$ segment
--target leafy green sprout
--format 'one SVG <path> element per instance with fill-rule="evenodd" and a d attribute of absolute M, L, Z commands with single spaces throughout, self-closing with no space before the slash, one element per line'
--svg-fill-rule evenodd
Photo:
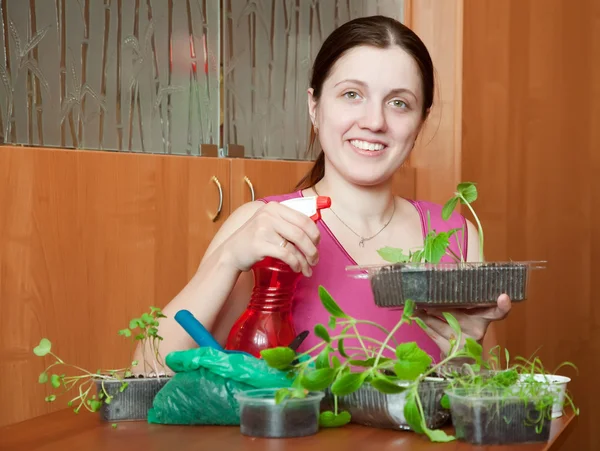
<path fill-rule="evenodd" d="M 330 389 L 333 396 L 334 409 L 320 413 L 320 424 L 324 427 L 338 427 L 347 424 L 351 418 L 349 412 L 338 410 L 338 397 L 352 394 L 366 382 L 382 393 L 388 394 L 407 393 L 404 414 L 407 422 L 415 432 L 427 435 L 431 441 L 442 442 L 454 440 L 453 436 L 447 435 L 444 431 L 429 429 L 426 424 L 423 407 L 418 390 L 419 384 L 455 358 L 469 358 L 482 364 L 482 346 L 471 338 L 466 338 L 465 345 L 461 349 L 462 334 L 458 321 L 449 313 L 443 314 L 454 332 L 455 338 L 451 339 L 451 347 L 446 357 L 433 366 L 430 356 L 414 342 L 391 345 L 394 335 L 402 326 L 416 322 L 421 328 L 428 328 L 419 318 L 413 316 L 414 304 L 411 300 L 405 305 L 401 319 L 390 331 L 372 322 L 352 318 L 341 309 L 324 287 L 320 286 L 319 293 L 322 304 L 330 315 L 329 330 L 340 332 L 332 336 L 324 325 L 317 324 L 313 332 L 323 341 L 299 356 L 290 348 L 280 347 L 261 351 L 261 355 L 269 366 L 289 372 L 289 377 L 294 379 L 290 387 L 278 390 L 275 397 L 277 404 L 288 398 L 305 397 L 308 392 Z M 387 336 L 383 342 L 360 334 L 357 328 L 359 324 L 371 325 L 385 332 Z M 352 353 L 344 344 L 344 340 L 355 338 L 360 344 L 359 353 Z M 394 358 L 382 356 L 385 350 L 394 353 Z M 368 349 L 365 343 L 376 344 L 378 348 Z M 351 367 L 362 369 L 353 371 Z M 332 355 L 335 351 L 340 357 Z"/>
<path fill-rule="evenodd" d="M 466 231 L 461 228 L 457 228 L 442 232 L 437 232 L 431 229 L 430 219 L 428 215 L 428 231 L 425 237 L 423 247 L 415 250 L 410 250 L 406 254 L 403 249 L 389 247 L 385 247 L 378 250 L 379 255 L 385 260 L 392 263 L 417 263 L 426 262 L 434 264 L 439 263 L 444 256 L 448 255 L 455 261 L 460 263 L 465 261 L 462 251 L 460 249 L 460 241 L 456 232 L 462 231 L 464 236 Z M 477 224 L 479 235 L 480 246 L 479 247 L 480 261 L 484 261 L 484 237 L 482 225 L 471 204 L 477 199 L 478 195 L 477 189 L 475 183 L 469 182 L 458 183 L 455 193 L 444 205 L 442 211 L 442 219 L 448 220 L 459 203 L 467 206 L 473 215 Z M 458 245 L 460 255 L 457 255 L 450 247 L 450 239 L 454 237 Z"/>
<path fill-rule="evenodd" d="M 133 377 L 132 368 L 139 364 L 134 360 L 126 368 L 112 369 L 99 369 L 94 373 L 78 366 L 65 362 L 52 351 L 52 342 L 46 338 L 42 338 L 37 346 L 33 349 L 33 353 L 39 357 L 51 356 L 55 360 L 39 375 L 38 382 L 42 384 L 49 383 L 56 392 L 45 397 L 45 402 L 53 402 L 59 397 L 64 395 L 77 387 L 77 395 L 68 401 L 67 405 L 74 408 L 74 413 L 79 413 L 82 407 L 91 412 L 97 412 L 103 404 L 110 404 L 114 396 L 108 394 L 104 383 L 111 381 L 117 381 L 121 383 L 117 392 L 121 393 L 128 388 L 127 379 Z M 165 318 L 160 308 L 150 307 L 150 313 L 145 313 L 139 318 L 132 319 L 129 324 L 129 328 L 120 330 L 118 334 L 125 337 L 133 339 L 133 343 L 140 342 L 145 345 L 147 341 L 154 358 L 154 367 L 157 371 L 157 364 L 164 368 L 164 363 L 158 351 L 158 343 L 163 339 L 158 334 L 158 318 Z M 79 374 L 69 375 L 56 370 L 61 367 L 74 370 Z M 101 381 L 100 389 L 98 394 L 91 394 L 96 381 Z M 144 371 L 146 372 L 148 363 L 144 354 Z"/>
<path fill-rule="evenodd" d="M 543 378 L 543 380 L 535 379 L 534 375 L 548 375 L 539 357 L 524 358 L 519 356 L 515 358 L 515 362 L 511 364 L 508 350 L 504 349 L 505 359 L 505 367 L 501 368 L 499 354 L 501 347 L 497 346 L 489 351 L 489 364 L 485 366 L 486 371 L 475 371 L 473 366 L 465 365 L 462 371 L 440 372 L 449 382 L 448 391 L 464 389 L 464 394 L 473 399 L 495 398 L 495 402 L 490 402 L 489 407 L 493 410 L 488 418 L 489 423 L 495 420 L 504 405 L 514 403 L 516 398 L 526 406 L 533 406 L 533 412 L 529 411 L 525 422 L 525 426 L 535 426 L 536 432 L 541 433 L 546 420 L 551 420 L 552 408 L 557 395 L 552 384 L 551 380 Z M 579 416 L 579 410 L 575 405 L 568 391 L 565 395 L 565 404 L 569 404 L 575 414 Z M 571 362 L 563 362 L 550 374 L 557 374 L 562 367 L 567 366 L 577 369 Z M 442 406 L 448 408 L 449 404 L 448 396 L 444 395 L 442 399 Z M 508 424 L 512 418 L 503 418 Z M 536 416 L 531 416 L 534 411 Z"/>

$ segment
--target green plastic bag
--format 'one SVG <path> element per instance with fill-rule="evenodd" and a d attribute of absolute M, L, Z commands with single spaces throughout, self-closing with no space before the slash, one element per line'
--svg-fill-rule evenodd
<path fill-rule="evenodd" d="M 153 405 L 148 414 L 148 423 L 194 425 L 239 425 L 240 421 L 238 403 L 233 394 L 251 389 L 264 388 L 287 387 L 291 386 L 292 380 L 286 377 L 287 373 L 269 367 L 264 360 L 243 354 L 227 354 L 213 348 L 204 347 L 183 351 L 176 351 L 167 355 L 166 364 L 176 373 L 154 398 Z"/>

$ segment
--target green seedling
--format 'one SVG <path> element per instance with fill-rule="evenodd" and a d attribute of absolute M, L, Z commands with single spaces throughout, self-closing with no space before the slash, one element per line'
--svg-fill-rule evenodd
<path fill-rule="evenodd" d="M 329 328 L 332 332 L 340 331 L 332 335 L 322 323 L 315 326 L 314 333 L 323 341 L 299 356 L 285 346 L 262 351 L 261 355 L 270 366 L 290 373 L 289 377 L 294 379 L 290 387 L 279 390 L 276 395 L 276 402 L 281 402 L 289 397 L 305 397 L 309 391 L 318 391 L 330 388 L 334 402 L 334 410 L 321 412 L 320 423 L 322 427 L 338 427 L 347 424 L 351 419 L 349 412 L 338 410 L 338 397 L 353 393 L 367 382 L 382 393 L 391 394 L 406 392 L 405 418 L 415 432 L 427 435 L 430 440 L 437 442 L 451 441 L 455 438 L 440 430 L 432 430 L 427 427 L 418 390 L 419 384 L 452 360 L 458 358 L 468 358 L 482 363 L 482 347 L 474 339 L 466 338 L 466 345 L 461 347 L 462 333 L 457 320 L 449 313 L 443 314 L 456 335 L 451 341 L 451 348 L 446 357 L 433 366 L 431 357 L 414 342 L 396 344 L 393 336 L 403 326 L 416 322 L 421 328 L 427 328 L 423 321 L 414 315 L 414 304 L 411 300 L 405 305 L 401 319 L 390 331 L 376 323 L 354 318 L 346 314 L 322 285 L 319 292 L 321 302 L 330 315 Z M 372 326 L 387 334 L 383 342 L 360 334 L 357 328 L 359 324 Z M 345 340 L 354 338 L 361 344 L 357 354 L 344 345 Z M 394 354 L 393 358 L 383 356 L 385 350 Z M 367 343 L 377 347 L 368 348 Z M 299 363 L 291 364 L 298 358 Z M 363 370 L 352 370 L 351 367 Z"/>
<path fill-rule="evenodd" d="M 94 373 L 78 366 L 65 362 L 52 351 L 52 342 L 46 338 L 42 338 L 37 346 L 33 349 L 33 353 L 39 357 L 51 356 L 55 360 L 39 375 L 38 382 L 42 384 L 49 383 L 55 392 L 45 398 L 45 402 L 52 402 L 75 389 L 76 396 L 68 401 L 67 405 L 74 408 L 74 413 L 79 413 L 82 407 L 92 412 L 97 412 L 103 404 L 110 404 L 113 398 L 106 390 L 105 383 L 111 381 L 120 381 L 119 394 L 128 388 L 128 378 L 133 377 L 132 368 L 139 364 L 134 360 L 126 368 L 112 369 L 99 369 Z M 144 350 L 147 346 L 151 351 L 153 359 L 149 361 L 144 353 L 144 374 L 147 374 L 147 369 L 153 367 L 158 378 L 158 365 L 164 369 L 164 363 L 158 350 L 158 343 L 163 339 L 158 334 L 158 318 L 165 318 L 160 308 L 151 307 L 149 312 L 131 320 L 128 328 L 120 330 L 118 334 L 124 337 L 132 339 L 133 346 L 140 341 Z M 93 394 L 92 390 L 96 381 L 101 381 L 101 389 L 99 394 Z M 69 375 L 65 372 L 59 371 L 59 367 L 75 371 L 76 375 Z"/>
<path fill-rule="evenodd" d="M 462 236 L 465 236 L 466 230 L 463 228 L 452 229 L 444 232 L 438 232 L 431 229 L 430 220 L 428 216 L 428 231 L 425 237 L 423 247 L 414 250 L 410 250 L 406 254 L 402 249 L 390 247 L 385 247 L 378 250 L 379 255 L 388 262 L 393 263 L 421 263 L 423 262 L 435 264 L 439 263 L 444 256 L 449 255 L 455 262 L 464 262 L 465 259 L 461 250 L 458 256 L 450 247 L 450 242 L 451 238 L 455 239 L 460 250 L 460 241 L 457 233 L 462 231 Z M 484 251 L 484 237 L 482 225 L 471 204 L 477 199 L 478 195 L 477 189 L 475 184 L 470 182 L 464 182 L 457 185 L 457 188 L 454 194 L 444 205 L 442 211 L 442 219 L 448 220 L 459 203 L 467 206 L 473 215 L 477 224 L 479 235 L 479 251 L 480 261 L 483 261 Z"/>

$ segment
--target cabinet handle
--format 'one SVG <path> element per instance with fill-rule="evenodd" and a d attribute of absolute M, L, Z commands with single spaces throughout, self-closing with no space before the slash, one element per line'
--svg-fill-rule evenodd
<path fill-rule="evenodd" d="M 219 203 L 218 208 L 216 213 L 212 219 L 213 223 L 217 221 L 222 211 L 223 203 L 223 194 L 222 187 L 220 182 L 216 176 L 212 176 L 211 181 L 215 183 L 217 187 L 219 194 Z"/>
<path fill-rule="evenodd" d="M 255 199 L 255 194 L 253 185 L 250 180 L 246 175 L 244 178 L 245 183 L 248 185 L 251 195 L 251 201 L 253 202 Z"/>

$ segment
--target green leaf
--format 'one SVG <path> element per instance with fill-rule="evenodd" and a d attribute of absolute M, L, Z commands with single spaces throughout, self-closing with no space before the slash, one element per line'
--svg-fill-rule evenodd
<path fill-rule="evenodd" d="M 47 382 L 48 380 L 48 376 L 46 372 L 42 372 L 39 376 L 38 381 L 40 384 L 43 384 Z"/>
<path fill-rule="evenodd" d="M 318 324 L 314 327 L 314 331 L 315 335 L 323 340 L 328 343 L 331 341 L 329 334 L 324 326 L 320 324 Z"/>
<path fill-rule="evenodd" d="M 51 342 L 46 338 L 42 338 L 39 344 L 33 350 L 34 354 L 38 356 L 42 357 L 48 354 L 51 350 Z"/>
<path fill-rule="evenodd" d="M 319 288 L 319 296 L 322 303 L 324 307 L 330 314 L 336 318 L 348 318 L 348 317 L 339 306 L 333 299 L 327 290 L 321 285 Z"/>
<path fill-rule="evenodd" d="M 409 261 L 409 255 L 405 254 L 402 249 L 389 247 L 383 247 L 385 248 L 378 249 L 377 252 L 385 261 L 392 263 L 403 263 Z"/>
<path fill-rule="evenodd" d="M 137 327 L 144 329 L 146 326 L 143 320 L 139 318 L 135 318 L 130 321 L 129 326 L 130 329 L 134 329 Z"/>
<path fill-rule="evenodd" d="M 115 429 L 117 428 L 117 423 L 112 423 L 111 426 L 114 430 Z"/>
<path fill-rule="evenodd" d="M 471 182 L 464 182 L 457 185 L 457 192 L 465 199 L 467 203 L 472 203 L 477 199 L 478 195 L 476 184 Z M 461 198 L 461 202 L 464 204 L 465 203 Z"/>
<path fill-rule="evenodd" d="M 406 386 L 402 386 L 398 384 L 381 374 L 377 374 L 370 382 L 373 387 L 379 391 L 385 394 L 396 394 L 404 392 L 407 388 Z"/>
<path fill-rule="evenodd" d="M 317 370 L 311 371 L 307 371 L 302 374 L 301 382 L 303 387 L 310 391 L 320 391 L 326 389 L 333 382 L 336 372 L 333 368 L 323 368 Z"/>
<path fill-rule="evenodd" d="M 352 373 L 352 372 L 339 377 L 332 385 L 331 390 L 334 395 L 340 396 L 344 396 L 354 392 L 359 389 L 362 385 L 365 379 L 368 375 L 368 373 Z"/>
<path fill-rule="evenodd" d="M 439 430 L 433 430 L 426 428 L 425 432 L 429 439 L 433 442 L 443 443 L 452 441 L 456 440 L 456 437 L 451 435 L 446 434 L 443 430 L 437 429 Z"/>
<path fill-rule="evenodd" d="M 345 350 L 344 343 L 343 339 L 339 339 L 338 342 L 338 351 L 342 357 L 343 356 L 345 358 L 349 358 L 349 356 L 346 352 Z"/>
<path fill-rule="evenodd" d="M 459 198 L 455 197 L 449 199 L 443 207 L 442 212 L 442 218 L 447 221 L 448 220 L 455 209 L 458 202 L 459 202 Z"/>
<path fill-rule="evenodd" d="M 55 388 L 59 388 L 61 384 L 60 379 L 60 377 L 56 374 L 52 374 L 50 379 L 51 383 L 51 385 Z"/>
<path fill-rule="evenodd" d="M 48 396 L 45 398 L 46 403 L 47 402 L 52 402 L 56 400 L 56 395 L 54 394 L 52 394 Z"/>
<path fill-rule="evenodd" d="M 282 401 L 291 396 L 291 394 L 292 394 L 290 390 L 286 388 L 282 388 L 277 391 L 275 395 L 275 403 L 279 405 Z"/>
<path fill-rule="evenodd" d="M 335 370 L 337 370 L 341 365 L 341 363 L 338 357 L 334 355 L 331 359 L 332 361 L 332 365 Z"/>
<path fill-rule="evenodd" d="M 424 253 L 423 257 L 427 262 L 436 264 L 440 262 L 443 256 L 444 256 L 449 245 L 449 236 L 448 232 L 439 232 L 441 233 L 430 232 L 425 239 L 424 247 L 423 251 Z"/>
<path fill-rule="evenodd" d="M 414 432 L 421 434 L 423 433 L 423 425 L 424 421 L 420 414 L 415 398 L 414 391 L 407 396 L 406 403 L 404 409 L 404 414 L 406 421 Z"/>
<path fill-rule="evenodd" d="M 450 403 L 449 398 L 447 394 L 444 394 L 441 399 L 440 402 L 442 408 L 446 409 L 450 409 Z"/>
<path fill-rule="evenodd" d="M 149 314 L 147 313 L 143 313 L 141 317 L 141 320 L 147 325 L 153 325 L 155 321 L 153 317 Z"/>
<path fill-rule="evenodd" d="M 412 316 L 414 312 L 415 306 L 415 302 L 409 299 L 405 301 L 405 305 L 403 310 L 402 319 L 408 322 L 410 322 Z"/>
<path fill-rule="evenodd" d="M 331 346 L 327 345 L 319 354 L 315 362 L 315 365 L 316 369 L 329 368 L 330 368 L 329 356 L 333 349 L 332 350 Z"/>
<path fill-rule="evenodd" d="M 421 350 L 415 342 L 399 344 L 396 349 L 396 355 L 399 361 L 394 366 L 394 370 L 398 378 L 405 380 L 414 380 L 428 369 L 432 363 L 432 359 L 425 351 Z"/>
<path fill-rule="evenodd" d="M 350 413 L 346 411 L 340 412 L 337 416 L 331 411 L 325 411 L 320 414 L 319 419 L 319 423 L 321 427 L 331 428 L 344 426 L 344 425 L 349 423 L 351 419 Z"/>
<path fill-rule="evenodd" d="M 505 357 L 507 367 L 510 361 L 510 355 L 508 349 L 505 348 Z"/>
<path fill-rule="evenodd" d="M 417 317 L 416 317 L 412 319 L 425 331 L 429 330 L 428 329 L 428 327 L 421 318 Z"/>
<path fill-rule="evenodd" d="M 474 358 L 477 362 L 481 362 L 482 360 L 483 349 L 481 343 L 480 345 L 477 341 L 470 337 L 465 339 L 465 349 L 469 356 Z"/>
<path fill-rule="evenodd" d="M 373 367 L 374 364 L 376 360 L 376 357 L 372 357 L 364 360 L 360 359 L 353 359 L 349 361 L 350 365 L 364 367 Z M 391 359 L 381 357 L 378 365 L 387 362 L 391 361 Z"/>
<path fill-rule="evenodd" d="M 332 316 L 330 316 L 328 323 L 328 327 L 332 330 L 334 330 L 336 326 L 336 318 Z"/>
<path fill-rule="evenodd" d="M 97 400 L 91 400 L 89 403 L 92 412 L 97 412 L 100 408 L 102 406 L 102 402 Z"/>
<path fill-rule="evenodd" d="M 454 332 L 455 336 L 455 338 L 458 338 L 461 334 L 461 329 L 460 325 L 456 319 L 452 314 L 447 312 L 443 312 L 443 315 L 445 319 Z"/>
<path fill-rule="evenodd" d="M 266 361 L 268 365 L 276 369 L 282 370 L 288 368 L 293 361 L 294 361 L 296 357 L 296 353 L 291 349 L 287 347 L 275 347 L 277 348 L 265 349 L 260 352 L 262 358 Z"/>
<path fill-rule="evenodd" d="M 424 259 L 424 251 L 422 250 L 416 250 L 411 256 L 410 261 L 414 263 L 422 262 Z"/>
<path fill-rule="evenodd" d="M 129 384 L 126 382 L 124 382 L 120 385 L 119 389 L 119 393 L 120 391 L 121 393 L 125 390 L 126 390 Z"/>
<path fill-rule="evenodd" d="M 127 328 L 121 330 L 119 330 L 118 334 L 122 336 L 129 337 L 132 335 L 131 330 Z"/>

